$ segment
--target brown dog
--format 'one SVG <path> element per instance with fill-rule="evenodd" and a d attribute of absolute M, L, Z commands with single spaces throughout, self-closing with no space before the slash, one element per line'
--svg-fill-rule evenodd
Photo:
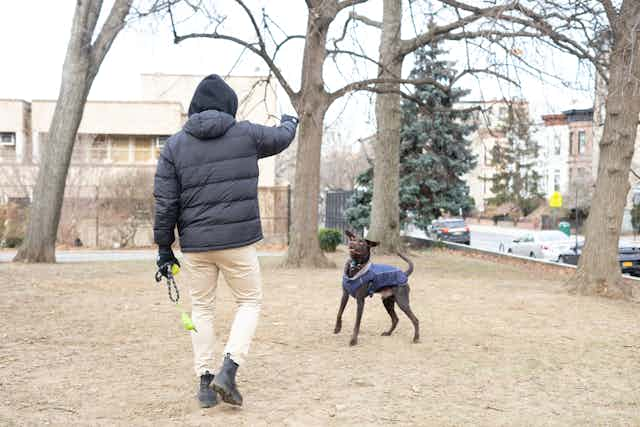
<path fill-rule="evenodd" d="M 352 337 L 350 342 L 351 346 L 356 345 L 366 297 L 378 292 L 382 297 L 382 302 L 390 317 L 392 324 L 389 330 L 382 333 L 383 336 L 390 336 L 395 329 L 399 320 L 394 308 L 396 303 L 412 322 L 414 327 L 414 343 L 419 342 L 419 322 L 409 306 L 409 288 L 407 279 L 413 270 L 413 263 L 407 258 L 398 252 L 399 257 L 409 264 L 408 270 L 404 272 L 394 267 L 370 263 L 370 248 L 378 245 L 377 243 L 364 239 L 357 238 L 354 233 L 347 230 L 346 234 L 349 240 L 349 246 L 350 258 L 345 265 L 343 280 L 343 293 L 338 312 L 334 333 L 340 333 L 342 325 L 342 316 L 350 295 L 357 300 L 357 309 L 356 320 Z"/>

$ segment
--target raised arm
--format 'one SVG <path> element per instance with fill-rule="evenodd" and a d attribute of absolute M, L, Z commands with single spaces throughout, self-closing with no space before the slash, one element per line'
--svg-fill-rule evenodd
<path fill-rule="evenodd" d="M 261 158 L 271 156 L 280 153 L 290 145 L 295 136 L 298 121 L 294 116 L 282 115 L 280 126 L 275 127 L 271 127 L 254 124 L 252 126 L 252 131 L 257 145 L 258 157 Z"/>

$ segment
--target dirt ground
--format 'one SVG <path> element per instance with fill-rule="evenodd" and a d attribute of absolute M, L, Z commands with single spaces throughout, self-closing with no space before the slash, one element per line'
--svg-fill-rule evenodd
<path fill-rule="evenodd" d="M 207 410 L 197 408 L 189 333 L 182 331 L 177 310 L 168 302 L 166 290 L 153 282 L 153 265 L 142 263 L 105 263 L 50 265 L 0 265 L 2 292 L 0 299 L 0 425 L 165 425 L 268 426 L 418 425 L 423 426 L 640 425 L 640 305 L 604 299 L 568 296 L 559 281 L 550 274 L 435 251 L 413 255 L 417 270 L 411 278 L 413 310 L 421 321 L 422 343 L 411 344 L 411 323 L 401 314 L 398 329 L 392 337 L 379 336 L 390 322 L 378 296 L 367 300 L 359 345 L 348 347 L 355 309 L 353 299 L 346 310 L 341 335 L 332 334 L 340 293 L 340 269 L 286 270 L 276 268 L 277 258 L 263 258 L 265 296 L 262 316 L 248 364 L 239 370 L 239 386 L 246 400 L 241 410 L 222 404 Z M 233 306 L 225 285 L 220 286 L 218 301 L 220 351 L 229 328 Z M 188 303 L 186 276 L 178 276 L 186 307 Z M 375 260 L 402 265 L 400 259 L 379 257 Z M 342 265 L 344 252 L 331 257 Z"/>

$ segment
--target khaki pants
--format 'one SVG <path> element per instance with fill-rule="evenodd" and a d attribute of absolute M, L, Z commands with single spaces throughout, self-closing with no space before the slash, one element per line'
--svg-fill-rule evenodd
<path fill-rule="evenodd" d="M 186 271 L 188 275 L 192 304 L 192 319 L 197 330 L 191 333 L 196 374 L 200 376 L 207 372 L 214 373 L 214 346 L 215 340 L 214 319 L 216 291 L 219 273 L 222 273 L 231 290 L 237 305 L 237 309 L 224 352 L 230 354 L 233 361 L 240 365 L 244 363 L 257 325 L 262 300 L 262 285 L 258 260 L 255 245 L 230 249 L 188 253 L 184 254 Z"/>

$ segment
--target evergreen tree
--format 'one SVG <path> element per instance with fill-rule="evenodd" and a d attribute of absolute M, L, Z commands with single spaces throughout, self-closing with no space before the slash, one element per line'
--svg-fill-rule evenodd
<path fill-rule="evenodd" d="M 460 178 L 475 166 L 475 160 L 470 148 L 470 141 L 466 138 L 474 129 L 470 119 L 470 112 L 450 110 L 469 91 L 453 87 L 446 92 L 432 85 L 416 86 L 413 96 L 434 111 L 426 113 L 417 103 L 407 100 L 402 101 L 403 116 L 401 133 L 400 186 L 400 198 L 401 224 L 411 222 L 424 231 L 432 221 L 445 212 L 457 215 L 460 210 L 467 214 L 473 207 L 473 200 L 469 195 L 468 185 Z M 412 79 L 432 78 L 445 85 L 450 85 L 455 73 L 452 63 L 438 58 L 446 53 L 434 45 L 416 51 L 416 63 L 410 75 Z M 349 223 L 358 230 L 369 225 L 373 172 L 371 167 L 357 178 L 355 194 L 351 201 L 352 205 L 346 212 Z"/>
<path fill-rule="evenodd" d="M 491 191 L 495 195 L 487 200 L 490 204 L 498 206 L 507 203 L 511 203 L 518 207 L 523 216 L 527 215 L 538 207 L 543 196 L 540 190 L 540 175 L 535 168 L 535 162 L 539 155 L 540 146 L 531 138 L 530 123 L 525 110 L 517 105 L 510 104 L 501 130 L 505 136 L 505 141 L 496 143 L 491 151 L 491 160 L 490 164 L 496 171 L 493 176 L 487 179 L 491 184 Z"/>

